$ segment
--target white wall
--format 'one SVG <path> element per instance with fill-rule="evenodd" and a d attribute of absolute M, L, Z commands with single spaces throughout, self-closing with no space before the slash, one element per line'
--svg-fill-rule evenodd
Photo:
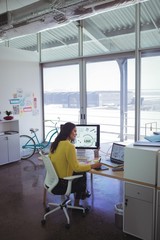
<path fill-rule="evenodd" d="M 39 128 L 39 137 L 42 138 L 42 109 L 41 82 L 40 67 L 38 59 L 38 54 L 33 52 L 10 48 L 0 48 L 0 111 L 3 118 L 6 110 L 12 110 L 15 119 L 19 119 L 20 127 L 20 134 L 30 134 L 29 128 Z"/>

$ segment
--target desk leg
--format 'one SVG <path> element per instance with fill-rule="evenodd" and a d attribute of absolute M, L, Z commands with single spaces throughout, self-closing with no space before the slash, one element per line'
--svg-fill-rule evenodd
<path fill-rule="evenodd" d="M 93 174 L 91 172 L 91 184 L 93 184 Z"/>

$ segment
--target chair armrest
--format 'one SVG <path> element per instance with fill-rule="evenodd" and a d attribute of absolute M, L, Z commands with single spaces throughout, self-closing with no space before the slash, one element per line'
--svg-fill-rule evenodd
<path fill-rule="evenodd" d="M 76 179 L 83 177 L 83 175 L 75 175 L 73 176 L 65 177 L 62 179 L 68 180 L 68 184 L 67 189 L 65 195 L 68 196 L 69 196 L 71 192 L 72 184 L 73 180 Z"/>
<path fill-rule="evenodd" d="M 84 176 L 82 175 L 74 175 L 72 176 L 64 177 L 63 179 L 70 181 L 74 181 L 73 180 Z"/>

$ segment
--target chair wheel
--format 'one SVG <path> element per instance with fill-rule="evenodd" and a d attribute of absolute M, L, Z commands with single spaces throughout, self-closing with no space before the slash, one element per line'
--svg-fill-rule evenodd
<path fill-rule="evenodd" d="M 86 207 L 85 209 L 85 213 L 88 213 L 90 211 L 90 207 Z"/>
<path fill-rule="evenodd" d="M 70 224 L 66 224 L 65 227 L 67 229 L 71 228 L 70 227 Z"/>
<path fill-rule="evenodd" d="M 45 225 L 46 221 L 47 220 L 42 219 L 44 220 L 41 220 L 41 224 L 44 225 Z"/>
<path fill-rule="evenodd" d="M 46 207 L 45 210 L 46 214 L 47 213 L 50 211 L 50 207 Z"/>

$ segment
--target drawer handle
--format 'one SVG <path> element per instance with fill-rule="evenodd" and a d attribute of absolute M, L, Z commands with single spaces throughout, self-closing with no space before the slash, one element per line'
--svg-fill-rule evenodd
<path fill-rule="evenodd" d="M 125 206 L 129 205 L 128 204 L 128 199 L 125 199 Z"/>

